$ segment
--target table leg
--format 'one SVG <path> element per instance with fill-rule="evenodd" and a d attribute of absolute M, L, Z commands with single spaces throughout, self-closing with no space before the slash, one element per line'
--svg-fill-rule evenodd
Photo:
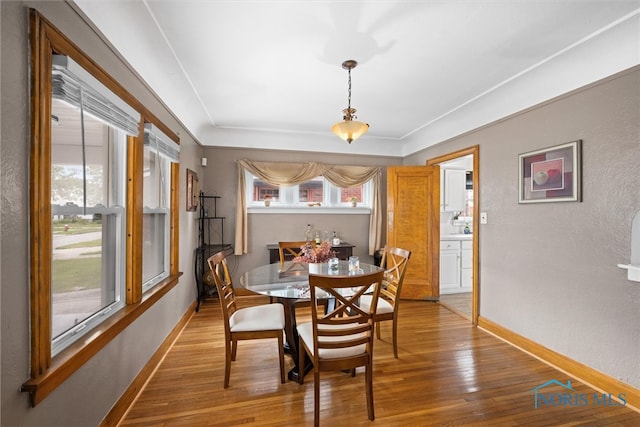
<path fill-rule="evenodd" d="M 299 353 L 298 342 L 297 324 L 295 314 L 296 299 L 280 298 L 277 301 L 283 304 L 285 315 L 285 337 L 286 335 L 285 351 L 291 355 L 295 366 L 289 371 L 288 376 L 289 380 L 300 382 L 300 375 L 302 371 L 302 377 L 312 370 L 313 366 L 310 358 L 306 354 L 305 361 L 305 366 L 301 368 L 299 365 Z"/>

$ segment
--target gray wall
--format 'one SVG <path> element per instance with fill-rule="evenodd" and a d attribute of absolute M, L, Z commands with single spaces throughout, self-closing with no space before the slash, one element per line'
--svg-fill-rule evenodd
<path fill-rule="evenodd" d="M 368 240 L 369 214 L 313 214 L 310 207 L 310 212 L 302 214 L 248 214 L 249 249 L 247 254 L 240 256 L 230 256 L 229 261 L 233 271 L 232 276 L 236 283 L 240 274 L 256 266 L 267 263 L 269 259 L 266 246 L 281 240 L 302 240 L 307 223 L 312 223 L 315 229 L 331 231 L 335 229 L 343 240 L 355 245 L 354 254 L 359 256 L 364 262 L 372 263 L 374 258 L 368 255 Z M 235 212 L 237 188 L 237 160 L 242 159 L 257 161 L 316 162 L 331 164 L 378 166 L 400 165 L 401 159 L 389 159 L 382 157 L 308 153 L 265 150 L 205 147 L 204 152 L 209 164 L 204 169 L 200 183 L 203 191 L 209 195 L 220 195 L 218 215 L 225 216 L 225 243 L 234 243 L 235 231 Z M 386 170 L 383 170 L 382 207 L 386 207 Z M 387 232 L 383 229 L 383 244 Z"/>
<path fill-rule="evenodd" d="M 636 387 L 640 387 L 640 284 L 626 280 L 626 271 L 616 267 L 620 263 L 629 264 L 631 223 L 640 208 L 640 72 L 636 69 L 545 104 L 521 114 L 405 158 L 404 165 L 423 165 L 427 159 L 474 145 L 480 144 L 480 177 L 479 198 L 480 210 L 488 213 L 488 224 L 480 226 L 480 315 L 538 343 Z M 583 139 L 583 203 L 518 204 L 518 154 L 570 141 Z"/>
<path fill-rule="evenodd" d="M 1 190 L 2 200 L 0 238 L 0 289 L 1 377 L 0 398 L 2 411 L 0 424 L 4 426 L 97 426 L 196 298 L 192 274 L 193 250 L 196 244 L 193 214 L 184 210 L 185 167 L 200 171 L 199 160 L 202 150 L 151 93 L 65 2 L 15 2 L 1 1 L 0 5 L 1 57 Z M 27 6 L 36 7 L 49 20 L 130 91 L 181 137 L 180 270 L 185 272 L 177 286 L 67 380 L 35 408 L 29 408 L 28 394 L 19 392 L 20 385 L 29 378 L 30 345 L 29 340 L 29 236 L 28 216 L 29 118 L 29 71 L 28 13 Z"/>

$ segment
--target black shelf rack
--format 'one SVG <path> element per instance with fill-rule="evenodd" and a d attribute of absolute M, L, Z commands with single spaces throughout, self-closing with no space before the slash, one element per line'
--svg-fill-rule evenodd
<path fill-rule="evenodd" d="M 225 217 L 218 216 L 217 211 L 217 204 L 221 196 L 208 196 L 200 191 L 199 196 L 198 225 L 198 246 L 195 251 L 194 262 L 194 272 L 198 298 L 196 311 L 199 311 L 200 304 L 207 296 L 211 296 L 216 294 L 215 284 L 210 275 L 207 263 L 207 259 L 214 254 L 221 251 L 232 253 L 232 245 L 224 243 L 224 225 Z"/>

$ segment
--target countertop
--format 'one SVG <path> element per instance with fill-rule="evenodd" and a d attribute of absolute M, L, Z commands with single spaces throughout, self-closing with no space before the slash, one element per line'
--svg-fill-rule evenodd
<path fill-rule="evenodd" d="M 445 235 L 441 234 L 440 236 L 440 240 L 456 240 L 460 241 L 465 240 L 471 241 L 472 239 L 473 234 L 451 234 Z"/>

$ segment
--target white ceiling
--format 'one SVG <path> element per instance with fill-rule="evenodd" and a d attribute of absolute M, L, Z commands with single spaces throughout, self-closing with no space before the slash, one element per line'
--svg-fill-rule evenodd
<path fill-rule="evenodd" d="M 640 63 L 640 0 L 594 1 L 570 0 L 470 1 L 286 1 L 74 0 L 78 6 L 149 85 L 203 146 L 251 147 L 394 156 L 404 156 Z M 360 63 L 352 72 L 352 106 L 358 110 L 358 119 L 370 124 L 369 132 L 350 145 L 330 133 L 332 124 L 342 119 L 342 111 L 347 105 L 347 72 L 340 66 L 345 59 L 355 59 Z"/>

